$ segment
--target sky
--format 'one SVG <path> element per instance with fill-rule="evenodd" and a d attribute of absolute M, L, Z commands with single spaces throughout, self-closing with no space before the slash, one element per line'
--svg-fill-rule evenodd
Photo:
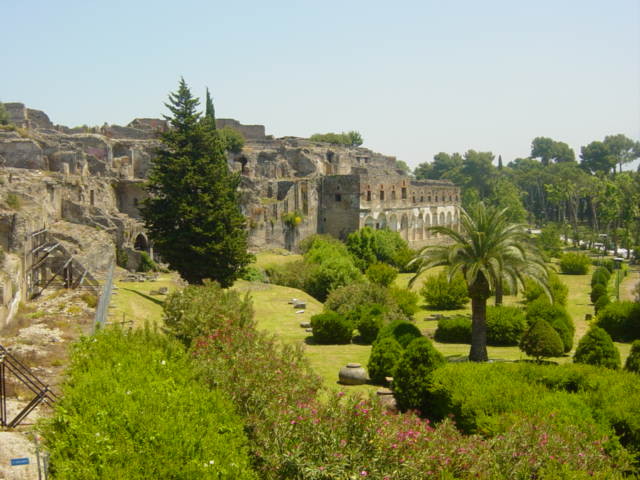
<path fill-rule="evenodd" d="M 0 0 L 0 21 L 4 38 L 0 52 L 0 102 L 19 102 L 46 112 L 54 123 L 71 126 L 113 124 L 125 125 L 137 117 L 159 117 L 167 112 L 164 104 L 182 76 L 196 96 L 203 97 L 207 86 L 212 92 L 217 116 L 265 126 L 269 135 L 306 137 L 321 132 L 357 130 L 364 136 L 364 146 L 407 162 L 412 167 L 432 159 L 437 152 L 492 151 L 506 162 L 529 155 L 532 138 L 543 135 L 567 143 L 579 153 L 580 146 L 619 132 L 640 141 L 640 0 L 432 1 L 325 0 L 321 1 L 107 1 Z"/>

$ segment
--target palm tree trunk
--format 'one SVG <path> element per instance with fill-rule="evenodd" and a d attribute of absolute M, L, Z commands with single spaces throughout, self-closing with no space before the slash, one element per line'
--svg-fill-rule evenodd
<path fill-rule="evenodd" d="M 502 282 L 500 281 L 496 283 L 495 296 L 495 306 L 499 306 L 503 304 L 503 289 Z"/>
<path fill-rule="evenodd" d="M 487 341 L 486 314 L 486 297 L 477 297 L 475 296 L 471 298 L 472 302 L 472 332 L 471 347 L 469 357 L 469 361 L 480 362 L 484 362 L 488 361 L 488 356 L 486 347 Z"/>

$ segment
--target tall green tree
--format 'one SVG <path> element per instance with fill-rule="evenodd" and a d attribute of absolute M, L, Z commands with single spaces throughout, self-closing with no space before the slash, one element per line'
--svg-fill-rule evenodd
<path fill-rule="evenodd" d="M 548 272 L 543 257 L 526 232 L 525 225 L 510 223 L 505 211 L 487 207 L 481 201 L 468 212 L 461 210 L 459 230 L 443 226 L 431 227 L 431 231 L 449 238 L 453 242 L 449 245 L 437 245 L 425 247 L 414 261 L 420 265 L 418 272 L 413 278 L 412 282 L 426 270 L 441 265 L 449 265 L 448 275 L 450 279 L 460 271 L 464 276 L 472 302 L 472 341 L 469 357 L 471 361 L 482 362 L 488 360 L 487 349 L 486 303 L 490 295 L 495 292 L 498 285 L 505 285 L 512 291 L 523 288 L 525 279 L 529 278 L 541 285 L 548 293 Z"/>
<path fill-rule="evenodd" d="M 640 157 L 640 143 L 632 140 L 622 134 L 606 136 L 603 142 L 608 149 L 609 153 L 619 166 L 619 171 L 622 172 L 622 167 L 623 165 L 631 162 Z"/>
<path fill-rule="evenodd" d="M 240 211 L 238 190 L 240 177 L 230 172 L 220 139 L 207 121 L 203 121 L 196 109 L 199 103 L 198 99 L 193 97 L 185 81 L 181 79 L 177 92 L 169 94 L 169 103 L 165 104 L 172 115 L 164 117 L 169 121 L 170 129 L 161 135 L 162 146 L 157 151 L 150 170 L 147 185 L 149 197 L 144 203 L 141 211 L 148 231 L 156 251 L 171 268 L 177 270 L 189 283 L 201 283 L 205 279 L 217 280 L 223 287 L 230 286 L 242 273 L 253 257 L 247 252 L 247 234 L 244 217 Z"/>
<path fill-rule="evenodd" d="M 205 113 L 204 118 L 209 120 L 211 123 L 211 128 L 215 130 L 216 129 L 215 118 L 215 110 L 211 96 L 208 88 L 206 88 L 205 107 Z"/>
<path fill-rule="evenodd" d="M 531 158 L 539 158 L 542 164 L 546 166 L 553 160 L 557 163 L 567 162 L 571 162 L 575 161 L 575 152 L 564 142 L 559 142 L 547 137 L 537 137 L 532 141 L 531 150 Z"/>
<path fill-rule="evenodd" d="M 585 146 L 581 147 L 581 159 L 580 166 L 585 170 L 592 173 L 610 174 L 612 171 L 615 172 L 615 167 L 617 163 L 617 159 L 611 152 L 608 145 L 600 141 L 595 141 Z"/>

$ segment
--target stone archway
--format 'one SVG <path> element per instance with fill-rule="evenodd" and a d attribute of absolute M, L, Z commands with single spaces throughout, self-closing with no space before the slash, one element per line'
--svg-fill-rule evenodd
<path fill-rule="evenodd" d="M 378 217 L 375 226 L 376 229 L 382 229 L 387 228 L 387 219 L 385 214 L 381 213 Z"/>
<path fill-rule="evenodd" d="M 149 243 L 147 238 L 143 233 L 139 233 L 136 237 L 134 243 L 134 249 L 138 251 L 142 251 L 149 252 Z"/>
<path fill-rule="evenodd" d="M 420 214 L 415 218 L 414 223 L 414 235 L 415 233 L 414 239 L 421 240 L 425 239 L 424 238 L 424 223 L 422 215 Z"/>
<path fill-rule="evenodd" d="M 439 225 L 445 225 L 445 213 L 443 212 L 441 212 L 439 218 Z"/>
<path fill-rule="evenodd" d="M 390 230 L 393 231 L 398 231 L 399 227 L 397 216 L 394 214 L 393 214 L 389 217 L 389 221 L 388 225 Z"/>
<path fill-rule="evenodd" d="M 431 226 L 431 217 L 429 213 L 426 213 L 424 223 L 425 221 L 425 238 L 429 238 L 431 236 L 431 232 L 428 230 Z"/>
<path fill-rule="evenodd" d="M 366 218 L 364 224 L 365 227 L 369 227 L 373 229 L 377 228 L 376 227 L 376 223 L 373 217 L 369 216 L 367 217 Z"/>
<path fill-rule="evenodd" d="M 451 226 L 453 222 L 452 212 L 447 212 L 446 218 L 446 222 L 448 226 Z"/>
<path fill-rule="evenodd" d="M 407 214 L 403 214 L 401 218 L 400 225 L 400 232 L 405 241 L 409 241 L 409 223 Z"/>

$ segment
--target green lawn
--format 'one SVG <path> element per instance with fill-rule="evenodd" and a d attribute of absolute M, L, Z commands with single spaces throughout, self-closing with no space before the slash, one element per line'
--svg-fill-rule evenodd
<path fill-rule="evenodd" d="M 247 282 L 240 280 L 232 288 L 242 291 L 249 291 L 253 299 L 258 328 L 271 332 L 283 341 L 304 344 L 306 353 L 314 370 L 323 378 L 326 385 L 333 388 L 352 391 L 375 391 L 377 387 L 369 385 L 350 387 L 339 385 L 337 381 L 339 368 L 351 362 L 356 362 L 366 366 L 371 346 L 353 345 L 313 345 L 311 335 L 299 324 L 310 321 L 311 316 L 321 312 L 323 307 L 321 303 L 300 290 L 269 284 Z M 111 302 L 110 321 L 132 320 L 135 326 L 142 326 L 146 322 L 161 323 L 163 295 L 150 295 L 151 291 L 166 286 L 170 291 L 178 287 L 176 276 L 164 274 L 155 282 L 132 283 L 128 282 L 115 282 L 118 289 Z M 559 275 L 569 289 L 568 310 L 576 325 L 575 346 L 589 327 L 584 315 L 594 311 L 589 299 L 590 275 Z M 420 310 L 414 317 L 417 326 L 427 335 L 432 335 L 437 326 L 437 321 L 427 318 L 435 314 L 449 315 L 470 314 L 470 306 L 461 310 L 443 311 L 427 309 L 420 296 Z M 257 254 L 256 265 L 262 268 L 272 264 L 280 264 L 301 259 L 301 255 L 272 251 Z M 517 347 L 487 347 L 491 360 L 517 360 L 527 358 Z M 469 344 L 449 344 L 434 342 L 437 349 L 447 357 L 468 356 Z M 306 302 L 307 307 L 303 313 L 298 313 L 289 302 L 293 297 Z M 626 292 L 631 290 L 630 285 L 640 276 L 637 270 L 626 278 L 621 287 Z M 412 274 L 400 274 L 395 283 L 398 287 L 407 287 Z M 630 344 L 617 343 L 623 363 L 629 354 Z M 504 303 L 508 305 L 522 305 L 517 296 L 505 296 Z M 560 362 L 571 362 L 570 355 L 552 360 Z M 419 291 L 423 278 L 412 286 L 414 291 Z M 426 275 L 436 274 L 439 269 L 434 269 Z M 489 304 L 494 303 L 491 297 Z"/>
<path fill-rule="evenodd" d="M 149 282 L 124 282 L 118 281 L 114 282 L 115 287 L 110 306 L 108 322 L 133 322 L 132 324 L 126 323 L 126 326 L 142 327 L 147 323 L 158 326 L 162 320 L 162 304 L 166 295 L 151 295 L 151 291 L 166 287 L 170 292 L 179 287 L 176 274 L 161 274 L 157 281 Z"/>

